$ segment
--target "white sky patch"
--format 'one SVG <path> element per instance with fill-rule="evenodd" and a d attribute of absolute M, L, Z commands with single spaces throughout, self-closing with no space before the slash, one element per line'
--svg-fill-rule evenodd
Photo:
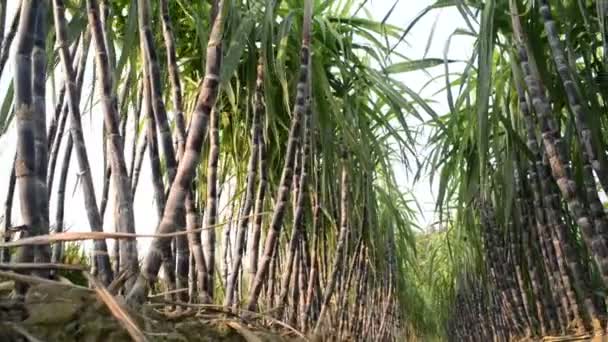
<path fill-rule="evenodd" d="M 467 29 L 466 23 L 456 8 L 449 7 L 441 9 L 433 9 L 415 24 L 396 51 L 411 60 L 426 58 L 436 58 L 443 59 L 446 43 L 450 40 L 449 50 L 447 56 L 448 60 L 465 61 L 471 58 L 473 51 L 474 38 L 452 34 L 458 29 Z M 416 71 L 394 75 L 394 77 L 416 92 L 424 99 L 433 100 L 429 104 L 440 116 L 450 111 L 446 98 L 446 92 L 441 90 L 445 87 L 444 68 L 443 64 L 423 71 Z M 422 212 L 418 217 L 417 223 L 424 230 L 435 222 L 435 191 L 437 187 L 437 181 L 431 184 L 429 175 L 423 175 L 421 179 L 414 183 L 413 176 L 416 170 L 410 173 L 406 172 L 405 167 L 399 163 L 393 164 L 398 183 L 402 190 L 409 191 L 421 207 Z M 387 20 L 387 23 L 404 29 L 426 8 L 436 2 L 436 0 L 399 0 Z M 369 0 L 364 9 L 376 20 L 383 20 L 395 4 L 395 0 Z M 422 129 L 422 123 L 410 115 L 407 120 L 409 125 L 420 128 L 419 141 L 416 150 L 418 159 L 423 159 L 430 152 L 424 149 L 429 133 L 428 129 Z M 461 73 L 464 69 L 466 63 L 449 63 L 449 73 Z M 412 157 L 411 164 L 416 166 Z M 392 62 L 400 62 L 394 58 Z M 420 110 L 420 114 L 424 114 L 424 110 Z M 425 121 L 431 117 L 423 117 Z"/>

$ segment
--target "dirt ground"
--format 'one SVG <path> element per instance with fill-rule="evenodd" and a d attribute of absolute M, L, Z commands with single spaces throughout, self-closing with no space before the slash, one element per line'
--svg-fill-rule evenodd
<path fill-rule="evenodd" d="M 39 284 L 31 287 L 24 301 L 18 301 L 10 298 L 9 291 L 0 289 L 0 341 L 129 341 L 134 339 L 128 331 L 128 324 L 121 320 L 102 302 L 94 291 L 84 288 L 46 284 Z M 260 323 L 251 322 L 247 323 L 235 316 L 225 312 L 192 308 L 183 308 L 169 312 L 161 305 L 146 305 L 136 312 L 127 308 L 117 296 L 116 300 L 132 320 L 136 329 L 141 333 L 145 341 L 292 341 L 305 339 L 284 328 L 276 328 L 262 327 Z"/>

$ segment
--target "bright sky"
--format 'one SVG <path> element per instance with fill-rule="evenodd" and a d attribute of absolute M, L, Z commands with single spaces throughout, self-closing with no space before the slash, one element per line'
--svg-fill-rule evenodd
<path fill-rule="evenodd" d="M 432 12 L 419 22 L 407 37 L 399 52 L 412 59 L 424 57 L 430 34 L 434 31 L 432 42 L 428 46 L 426 57 L 443 58 L 443 51 L 449 36 L 458 28 L 464 28 L 465 24 L 458 12 L 453 9 L 440 9 Z M 83 120 L 83 127 L 97 197 L 101 198 L 103 173 L 102 162 L 102 144 L 100 130 L 103 116 L 96 105 L 90 113 L 89 94 L 86 90 L 91 89 L 91 75 L 85 77 L 85 92 L 82 96 Z M 85 214 L 81 191 L 76 183 L 78 171 L 74 153 L 66 190 L 65 217 L 66 229 L 73 231 L 89 231 L 89 225 Z M 152 199 L 152 191 L 150 185 L 150 173 L 147 166 L 148 161 L 145 159 L 135 200 L 135 216 L 138 233 L 152 233 L 156 227 L 156 213 Z M 427 227 L 433 220 L 434 199 L 431 185 L 426 178 L 414 186 L 401 165 L 395 165 L 399 183 L 404 191 L 410 189 L 421 206 L 423 213 L 419 217 L 418 222 L 420 226 Z M 10 130 L 0 138 L 0 161 L 5 167 L 0 169 L 0 203 L 4 203 L 10 168 L 15 149 L 15 129 Z M 404 28 L 427 6 L 436 0 L 400 0 L 396 6 L 387 22 Z M 418 91 L 429 79 L 429 74 L 435 76 L 443 73 L 443 67 L 428 69 L 428 74 L 421 72 L 415 72 L 399 75 L 399 79 L 413 90 Z M 472 54 L 472 41 L 459 36 L 452 39 L 449 54 L 449 59 L 464 60 Z M 445 113 L 448 108 L 443 94 L 431 96 L 444 85 L 441 78 L 419 95 L 436 100 L 432 107 L 439 113 Z M 365 7 L 374 18 L 380 20 L 389 12 L 395 0 L 369 0 Z M 6 67 L 4 75 L 0 81 L 0 94 L 5 94 L 12 74 L 13 65 L 9 62 Z M 106 231 L 112 231 L 112 205 L 110 200 L 104 223 Z M 18 196 L 15 196 L 13 224 L 20 224 Z M 54 107 L 53 96 L 48 92 L 47 115 L 50 119 Z M 55 200 L 56 192 L 51 196 L 51 222 L 54 222 Z M 458 72 L 463 69 L 463 64 L 453 64 L 450 71 Z M 16 2 L 9 1 L 9 14 L 15 11 Z M 139 247 L 145 249 L 149 241 L 141 238 Z M 419 126 L 419 122 L 411 120 L 410 124 Z M 59 159 L 64 154 L 60 150 Z M 126 150 L 130 151 L 130 146 L 126 146 Z M 8 15 L 9 22 L 13 15 Z M 422 137 L 420 144 L 425 143 Z M 59 175 L 59 167 L 55 174 Z M 113 197 L 112 191 L 109 200 Z"/>
<path fill-rule="evenodd" d="M 416 24 L 406 37 L 406 44 L 402 44 L 398 52 L 411 59 L 430 58 L 438 58 L 443 59 L 446 43 L 456 29 L 467 29 L 466 23 L 457 9 L 453 8 L 434 9 L 420 20 Z M 443 65 L 425 70 L 402 74 L 395 76 L 411 89 L 418 92 L 422 98 L 435 100 L 430 106 L 440 115 L 449 111 L 444 91 L 436 93 L 445 86 L 445 80 L 440 77 L 422 90 L 423 86 L 433 77 L 444 74 Z M 434 191 L 437 184 L 431 184 L 428 175 L 413 185 L 413 179 L 405 171 L 402 165 L 394 165 L 397 176 L 397 180 L 403 189 L 409 189 L 421 208 L 422 212 L 418 217 L 418 224 L 424 229 L 434 222 L 435 217 L 434 213 L 435 203 Z M 387 22 L 393 25 L 404 28 L 408 26 L 414 18 L 426 8 L 436 2 L 436 0 L 399 0 Z M 461 61 L 468 60 L 473 53 L 473 38 L 457 35 L 452 37 L 449 48 L 448 59 Z M 370 0 L 366 7 L 375 19 L 382 20 L 395 4 L 395 0 Z M 450 73 L 461 72 L 464 68 L 464 63 L 452 63 L 450 67 Z M 423 145 L 429 132 L 422 132 L 419 143 Z M 425 155 L 424 146 L 419 146 L 418 152 L 420 160 Z M 412 118 L 408 122 L 413 126 L 421 124 L 416 119 Z"/>

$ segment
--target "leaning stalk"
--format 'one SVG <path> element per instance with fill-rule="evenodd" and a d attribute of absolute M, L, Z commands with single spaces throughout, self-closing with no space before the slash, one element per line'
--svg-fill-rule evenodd
<path fill-rule="evenodd" d="M 66 76 L 66 88 L 69 110 L 71 114 L 70 121 L 70 127 L 71 135 L 75 150 L 81 176 L 82 187 L 86 210 L 91 230 L 95 232 L 103 232 L 102 221 L 97 205 L 95 192 L 84 137 L 82 130 L 81 117 L 79 105 L 80 99 L 80 94 L 78 93 L 76 76 L 72 67 L 72 63 L 68 49 L 67 36 L 67 27 L 65 19 L 65 9 L 63 0 L 54 0 L 54 17 L 56 30 L 57 42 L 63 70 Z M 93 257 L 95 261 L 95 267 L 98 271 L 103 284 L 109 285 L 113 278 L 107 247 L 105 240 L 95 240 L 94 244 Z"/>
<path fill-rule="evenodd" d="M 163 217 L 157 229 L 157 233 L 170 233 L 178 229 L 177 223 L 179 219 L 178 215 L 184 208 L 184 203 L 199 162 L 203 141 L 207 132 L 210 113 L 215 104 L 217 98 L 219 82 L 219 73 L 222 55 L 223 9 L 223 0 L 219 0 L 218 7 L 218 13 L 213 23 L 207 48 L 207 57 L 205 77 L 201 86 L 190 125 L 183 158 L 179 164 L 176 177 L 170 189 Z M 142 303 L 145 298 L 147 287 L 155 281 L 160 267 L 161 257 L 161 251 L 170 248 L 170 238 L 155 238 L 152 242 L 148 254 L 144 260 L 142 270 L 135 285 L 129 293 L 128 300 L 137 303 Z"/>
<path fill-rule="evenodd" d="M 55 138 L 55 134 L 57 129 L 57 125 L 60 119 L 65 100 L 65 91 L 66 93 L 65 80 L 61 85 L 61 87 L 59 91 L 58 100 L 55 105 L 54 114 L 49 125 L 47 136 L 48 138 L 48 147 L 50 150 L 52 145 Z M 79 56 L 77 59 L 75 56 L 77 54 L 81 54 L 81 41 L 79 36 L 73 44 L 70 54 L 74 60 L 79 60 Z M 49 167 L 50 170 L 50 164 Z"/>
<path fill-rule="evenodd" d="M 49 136 L 50 150 L 48 172 L 47 181 L 49 193 L 52 191 L 54 182 L 56 168 L 56 164 L 59 152 L 64 135 L 66 125 L 69 115 L 69 106 L 66 100 L 61 106 L 56 107 L 56 113 L 58 117 L 58 123 L 56 128 L 54 128 L 54 136 Z M 86 55 L 81 54 L 77 71 L 78 96 L 80 95 L 84 73 L 84 65 L 86 62 Z"/>
<path fill-rule="evenodd" d="M 158 129 L 160 140 L 165 158 L 169 180 L 169 184 L 174 180 L 177 164 L 170 131 L 162 95 L 162 89 L 159 66 L 152 31 L 150 27 L 151 23 L 150 4 L 149 0 L 138 0 L 138 12 L 140 40 L 141 45 L 145 71 L 148 75 L 152 106 Z"/>
<path fill-rule="evenodd" d="M 97 78 L 101 93 L 101 103 L 104 115 L 104 119 L 107 135 L 107 143 L 111 157 L 112 177 L 117 196 L 118 231 L 128 233 L 135 233 L 133 206 L 133 200 L 123 152 L 123 142 L 119 130 L 119 119 L 115 104 L 115 96 L 113 88 L 112 72 L 99 11 L 98 0 L 87 0 L 88 19 L 91 30 L 96 53 Z M 139 270 L 136 241 L 133 239 L 120 242 L 120 269 L 132 272 Z M 131 284 L 131 280 L 127 284 L 128 289 Z"/>
<path fill-rule="evenodd" d="M 172 90 L 173 107 L 176 129 L 176 136 L 177 146 L 176 150 L 178 161 L 182 157 L 184 152 L 186 139 L 186 130 L 183 109 L 182 91 L 177 62 L 172 26 L 168 8 L 168 2 L 165 0 L 160 0 L 160 6 L 164 41 L 167 52 L 167 63 Z M 178 287 L 185 285 L 187 281 L 185 277 L 188 272 L 189 266 L 188 262 L 189 258 L 189 252 L 200 247 L 192 246 L 189 251 L 188 246 L 193 243 L 197 243 L 197 240 L 188 239 L 183 236 L 176 237 L 177 253 L 177 275 Z M 194 264 L 199 265 L 201 257 L 194 257 Z M 186 218 L 186 227 L 188 227 L 188 221 Z M 191 193 L 187 197 L 192 198 Z M 198 242 L 200 246 L 200 238 Z"/>
<path fill-rule="evenodd" d="M 177 161 L 170 130 L 165 107 L 162 96 L 162 88 L 159 65 L 153 36 L 151 28 L 151 13 L 149 0 L 138 0 L 138 10 L 140 42 L 144 67 L 144 73 L 147 77 L 149 85 L 150 99 L 157 127 L 167 169 L 168 179 L 168 183 L 170 186 L 175 178 L 177 166 Z M 178 282 L 177 286 L 181 288 L 187 286 L 188 262 L 187 240 L 184 236 L 176 238 L 177 275 L 176 276 Z M 186 222 L 185 211 L 182 207 L 177 214 L 178 222 L 178 227 L 185 229 Z"/>
<path fill-rule="evenodd" d="M 143 106 L 147 121 L 146 122 L 146 131 L 148 146 L 148 155 L 150 159 L 150 163 L 155 202 L 159 219 L 161 218 L 164 211 L 165 203 L 165 188 L 163 182 L 159 153 L 155 118 L 152 109 L 152 101 L 150 91 L 149 82 L 145 81 L 144 84 L 144 97 Z"/>

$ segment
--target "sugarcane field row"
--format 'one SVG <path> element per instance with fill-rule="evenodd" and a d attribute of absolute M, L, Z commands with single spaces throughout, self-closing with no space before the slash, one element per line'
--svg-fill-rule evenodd
<path fill-rule="evenodd" d="M 0 305 L 0 341 L 505 341 L 608 341 L 608 0 L 579 0 L 0 0 L 0 164 Z"/>

